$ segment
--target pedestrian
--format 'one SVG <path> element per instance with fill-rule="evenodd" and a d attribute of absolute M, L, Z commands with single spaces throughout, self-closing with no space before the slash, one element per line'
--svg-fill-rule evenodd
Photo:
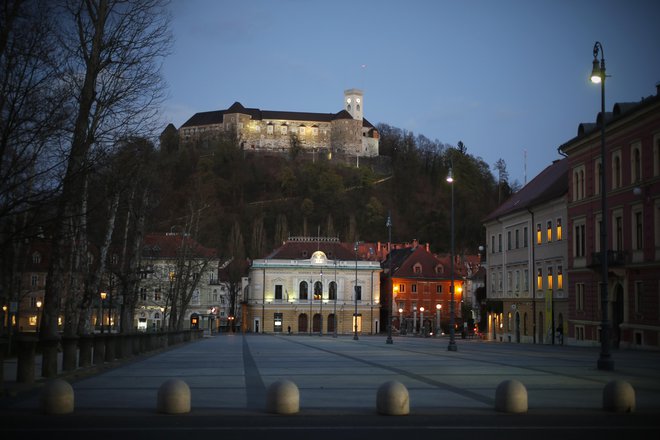
<path fill-rule="evenodd" d="M 290 336 L 291 332 L 291 326 L 288 326 L 288 333 Z"/>

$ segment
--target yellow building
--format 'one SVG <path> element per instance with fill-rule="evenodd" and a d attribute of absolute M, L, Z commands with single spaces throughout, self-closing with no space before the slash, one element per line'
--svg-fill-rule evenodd
<path fill-rule="evenodd" d="M 329 334 L 343 334 L 374 334 L 380 332 L 380 262 L 366 259 L 353 244 L 340 243 L 336 238 L 299 237 L 291 238 L 266 258 L 253 260 L 249 273 L 249 285 L 243 311 L 243 331 L 264 333 Z"/>

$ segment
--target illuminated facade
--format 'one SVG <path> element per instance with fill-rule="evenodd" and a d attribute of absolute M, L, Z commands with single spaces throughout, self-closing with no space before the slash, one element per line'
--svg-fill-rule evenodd
<path fill-rule="evenodd" d="M 344 108 L 336 113 L 317 113 L 263 110 L 256 108 L 247 108 L 237 102 L 225 110 L 196 113 L 178 129 L 180 143 L 183 143 L 212 138 L 223 133 L 235 133 L 242 148 L 247 151 L 289 153 L 294 145 L 298 147 L 304 152 L 316 152 L 330 156 L 334 154 L 356 157 L 371 157 L 379 155 L 379 137 L 377 129 L 363 117 L 364 111 L 364 93 L 356 88 L 344 91 Z"/>
<path fill-rule="evenodd" d="M 249 273 L 249 287 L 243 311 L 243 331 L 261 333 L 332 334 L 349 334 L 355 333 L 357 324 L 357 334 L 374 334 L 380 332 L 380 262 L 367 260 L 355 252 L 352 244 L 341 243 L 337 238 L 292 237 L 266 258 L 253 260 Z"/>
<path fill-rule="evenodd" d="M 568 159 L 557 160 L 485 218 L 484 222 L 488 242 L 486 288 L 488 315 L 488 339 L 506 342 L 547 344 L 563 344 L 567 328 L 568 298 L 568 243 L 565 228 L 567 221 L 566 195 L 568 190 Z"/>

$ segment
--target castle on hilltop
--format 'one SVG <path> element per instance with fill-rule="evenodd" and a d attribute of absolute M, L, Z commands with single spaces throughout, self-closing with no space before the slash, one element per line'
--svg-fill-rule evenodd
<path fill-rule="evenodd" d="M 344 105 L 342 110 L 336 113 L 315 113 L 263 110 L 256 108 L 247 108 L 238 102 L 223 110 L 196 113 L 181 126 L 178 131 L 180 144 L 216 137 L 224 133 L 235 133 L 242 148 L 248 151 L 275 152 L 289 152 L 293 146 L 299 147 L 302 151 L 362 157 L 379 156 L 379 135 L 377 129 L 363 117 L 364 109 L 364 100 L 363 91 L 356 89 L 344 90 Z"/>

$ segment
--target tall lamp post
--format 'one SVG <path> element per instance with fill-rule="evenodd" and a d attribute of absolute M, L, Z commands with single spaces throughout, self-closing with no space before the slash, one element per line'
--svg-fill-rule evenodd
<path fill-rule="evenodd" d="M 392 258 L 391 251 L 392 253 L 391 244 L 392 241 L 391 236 L 391 231 L 392 225 L 390 213 L 388 211 L 388 216 L 386 224 L 388 228 L 388 249 L 389 271 L 389 281 L 388 297 L 389 301 L 388 306 L 388 310 L 387 335 L 386 344 L 393 344 L 392 335 L 392 319 L 393 297 Z"/>
<path fill-rule="evenodd" d="M 104 321 L 103 323 L 104 317 L 104 304 L 107 297 L 107 292 L 101 292 L 100 295 L 101 300 L 100 317 L 100 332 L 104 334 Z"/>
<path fill-rule="evenodd" d="M 333 322 L 333 337 L 336 338 L 337 336 L 337 316 L 336 312 L 337 300 L 338 287 L 337 289 L 337 261 L 335 258 L 334 263 L 334 267 L 335 271 L 334 276 L 334 299 Z"/>
<path fill-rule="evenodd" d="M 457 346 L 455 340 L 455 331 L 454 327 L 455 319 L 454 290 L 454 194 L 453 161 L 450 167 L 446 181 L 450 184 L 451 188 L 451 252 L 450 271 L 451 275 L 450 292 L 450 340 L 448 346 L 448 351 L 457 351 Z"/>
<path fill-rule="evenodd" d="M 610 324 L 608 316 L 608 253 L 607 249 L 608 243 L 607 225 L 608 221 L 606 190 L 606 158 L 605 135 L 605 85 L 606 73 L 603 48 L 600 42 L 597 41 L 594 45 L 593 52 L 593 67 L 591 77 L 591 81 L 596 84 L 600 83 L 601 87 L 601 174 L 601 228 L 600 232 L 601 240 L 601 312 L 602 317 L 601 332 L 601 349 L 599 358 L 597 362 L 597 368 L 601 370 L 614 370 L 614 363 L 610 353 Z M 598 59 L 600 53 L 600 64 Z"/>
<path fill-rule="evenodd" d="M 441 321 L 440 317 L 442 306 L 441 304 L 436 304 L 436 315 L 437 320 L 436 327 L 436 336 L 441 336 L 442 334 L 441 325 Z"/>
<path fill-rule="evenodd" d="M 323 320 L 323 309 L 322 311 L 323 305 L 323 292 L 324 288 L 323 283 L 323 273 L 321 269 L 320 276 L 321 281 L 320 296 L 320 321 L 319 336 L 322 336 Z"/>
<path fill-rule="evenodd" d="M 420 307 L 420 334 L 423 334 L 421 335 L 426 336 L 426 335 L 424 327 L 424 313 L 425 309 L 422 305 L 422 307 Z"/>
<path fill-rule="evenodd" d="M 36 303 L 37 308 L 36 323 L 36 332 L 38 336 L 40 333 L 39 325 L 41 310 L 41 308 L 43 304 L 41 300 L 38 300 Z"/>
<path fill-rule="evenodd" d="M 354 246 L 355 256 L 355 282 L 354 293 L 355 301 L 354 324 L 354 335 L 353 339 L 358 341 L 358 298 L 357 300 L 358 294 L 358 274 L 357 269 L 358 265 L 357 261 L 358 255 L 358 242 L 356 241 Z"/>

